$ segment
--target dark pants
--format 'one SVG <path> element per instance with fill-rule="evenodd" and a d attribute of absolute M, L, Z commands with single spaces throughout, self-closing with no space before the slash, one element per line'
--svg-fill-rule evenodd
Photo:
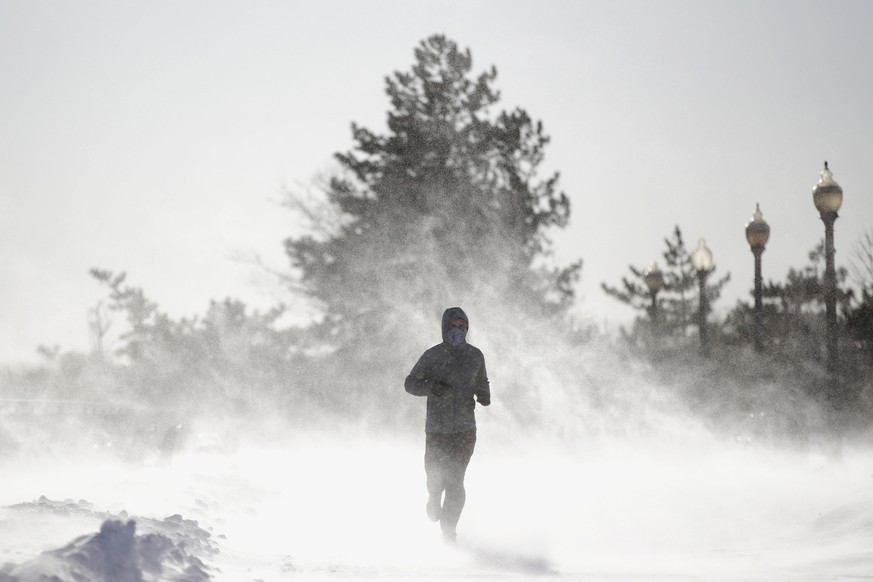
<path fill-rule="evenodd" d="M 439 500 L 445 490 L 445 498 L 442 504 L 440 521 L 443 532 L 453 535 L 466 499 L 464 484 L 465 472 L 474 450 L 476 439 L 476 430 L 457 433 L 426 433 L 426 445 L 424 458 L 428 492 L 432 499 Z"/>

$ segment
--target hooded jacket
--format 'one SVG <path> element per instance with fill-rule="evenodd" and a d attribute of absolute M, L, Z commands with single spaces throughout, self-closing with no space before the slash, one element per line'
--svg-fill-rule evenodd
<path fill-rule="evenodd" d="M 405 390 L 414 396 L 427 396 L 427 414 L 425 431 L 429 433 L 452 433 L 476 430 L 474 411 L 476 400 L 484 406 L 490 405 L 490 390 L 483 354 L 479 349 L 465 342 L 458 346 L 453 346 L 448 339 L 448 331 L 452 320 L 459 316 L 469 323 L 468 318 L 460 307 L 446 309 L 442 318 L 442 334 L 443 342 L 426 350 L 419 359 L 405 381 Z M 448 385 L 440 395 L 434 394 L 433 389 L 438 382 Z"/>

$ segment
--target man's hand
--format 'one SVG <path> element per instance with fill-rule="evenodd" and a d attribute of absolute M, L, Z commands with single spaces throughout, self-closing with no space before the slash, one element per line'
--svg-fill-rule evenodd
<path fill-rule="evenodd" d="M 489 406 L 490 404 L 490 396 L 486 396 L 482 395 L 476 397 L 478 403 L 483 406 Z"/>
<path fill-rule="evenodd" d="M 433 384 L 431 388 L 431 393 L 436 396 L 440 396 L 450 389 L 451 385 L 441 380 L 436 380 Z"/>

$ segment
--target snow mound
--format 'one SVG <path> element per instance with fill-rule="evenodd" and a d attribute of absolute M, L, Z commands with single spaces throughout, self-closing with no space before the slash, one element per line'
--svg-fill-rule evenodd
<path fill-rule="evenodd" d="M 0 582 L 205 582 L 210 580 L 210 568 L 203 560 L 218 553 L 210 533 L 200 528 L 196 521 L 183 519 L 179 514 L 160 520 L 147 518 L 127 519 L 126 513 L 123 518 L 109 517 L 102 522 L 99 532 L 80 536 L 62 548 L 47 551 L 20 565 L 8 564 L 0 569 Z M 98 511 L 85 500 L 58 502 L 41 497 L 37 502 L 15 505 L 8 509 L 31 514 L 36 512 L 49 514 L 109 516 Z"/>

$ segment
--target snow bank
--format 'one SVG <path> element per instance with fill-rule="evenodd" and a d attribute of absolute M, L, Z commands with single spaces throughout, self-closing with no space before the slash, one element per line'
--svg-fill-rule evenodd
<path fill-rule="evenodd" d="M 61 548 L 47 551 L 19 565 L 8 564 L 0 570 L 0 582 L 158 582 L 204 582 L 210 579 L 209 568 L 202 559 L 218 553 L 209 533 L 201 528 L 197 522 L 174 515 L 161 520 L 146 518 L 127 519 L 128 515 L 111 516 L 98 510 L 86 501 L 52 501 L 42 496 L 38 501 L 10 507 L 12 519 L 33 520 L 38 516 L 97 517 L 104 519 L 98 533 L 82 535 Z"/>

